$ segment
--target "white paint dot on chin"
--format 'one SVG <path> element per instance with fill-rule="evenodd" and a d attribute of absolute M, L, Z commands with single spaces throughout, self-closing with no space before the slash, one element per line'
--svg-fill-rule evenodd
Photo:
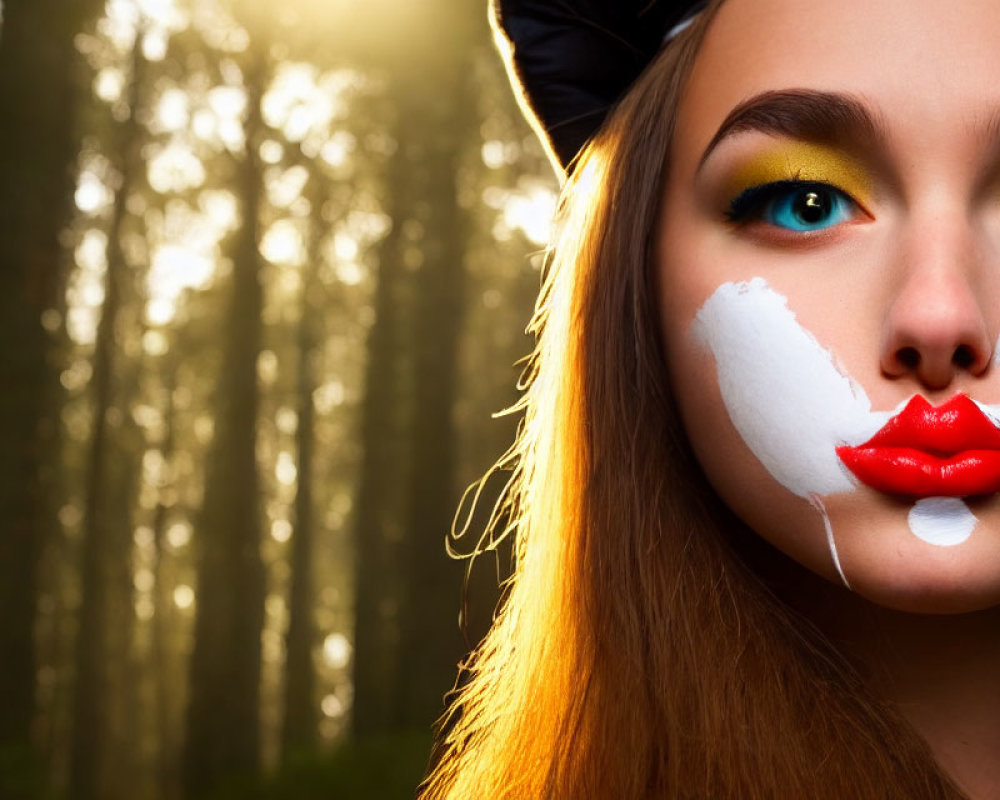
<path fill-rule="evenodd" d="M 950 497 L 931 497 L 918 500 L 908 514 L 908 522 L 911 532 L 920 539 L 930 544 L 945 547 L 958 545 L 966 541 L 973 531 L 978 519 L 961 499 Z"/>

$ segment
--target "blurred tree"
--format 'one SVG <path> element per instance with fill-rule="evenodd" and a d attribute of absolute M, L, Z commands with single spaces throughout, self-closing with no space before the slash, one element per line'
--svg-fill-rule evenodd
<path fill-rule="evenodd" d="M 191 656 L 190 689 L 184 756 L 184 788 L 188 797 L 198 797 L 231 773 L 253 773 L 260 768 L 259 710 L 264 589 L 264 573 L 261 557 L 260 483 L 256 457 L 259 392 L 256 367 L 261 350 L 263 291 L 260 277 L 259 222 L 264 182 L 259 152 L 264 133 L 260 104 L 268 77 L 268 56 L 256 47 L 242 61 L 243 80 L 246 93 L 245 149 L 236 170 L 236 187 L 242 222 L 232 239 L 232 270 L 229 306 L 222 329 L 222 362 L 215 392 L 215 431 L 205 478 L 204 500 L 198 528 L 199 548 L 194 649 Z"/>
<path fill-rule="evenodd" d="M 116 165 L 119 177 L 109 228 L 103 302 L 94 345 L 91 385 L 93 398 L 89 448 L 86 460 L 82 536 L 80 551 L 82 593 L 77 624 L 70 779 L 79 800 L 109 796 L 112 779 L 107 756 L 110 737 L 109 637 L 118 632 L 118 664 L 128 657 L 132 616 L 129 511 L 134 503 L 134 469 L 124 465 L 138 460 L 138 446 L 133 436 L 131 449 L 122 429 L 132 400 L 116 384 L 116 373 L 125 371 L 120 362 L 122 309 L 132 297 L 127 284 L 129 276 L 122 240 L 128 215 L 127 199 L 144 181 L 145 167 L 141 153 L 146 138 L 137 117 L 144 112 L 140 98 L 144 91 L 145 61 L 141 52 L 143 30 L 138 28 L 132 49 L 126 116 L 111 136 L 116 140 L 109 149 L 120 155 Z M 124 582 L 127 591 L 123 602 L 112 603 L 112 591 Z M 115 754 L 115 773 L 120 776 L 124 771 L 124 752 Z M 120 624 L 110 625 L 117 615 Z"/>
<path fill-rule="evenodd" d="M 171 634 L 174 623 L 174 604 L 167 566 L 167 527 L 169 508 L 162 494 L 156 503 L 151 524 L 153 547 L 153 560 L 151 568 L 156 595 L 153 607 L 149 669 L 153 670 L 154 690 L 151 713 L 155 741 L 157 746 L 152 778 L 160 797 L 171 798 L 178 794 L 179 780 L 177 759 L 178 747 L 172 719 L 178 695 L 169 668 L 172 653 Z M 182 343 L 176 339 L 162 366 L 163 376 L 163 438 L 160 445 L 164 460 L 169 463 L 175 459 L 177 418 L 175 395 L 177 388 L 177 365 L 182 347 Z"/>
<path fill-rule="evenodd" d="M 413 211 L 422 228 L 421 259 L 413 274 L 416 284 L 410 343 L 413 349 L 414 389 L 407 515 L 401 546 L 400 669 L 396 675 L 394 722 L 404 729 L 425 728 L 444 711 L 443 698 L 454 679 L 456 666 L 463 653 L 457 611 L 462 570 L 446 555 L 445 544 L 457 498 L 457 431 L 454 417 L 460 340 L 463 331 L 467 261 L 472 221 L 468 209 L 459 204 L 462 183 L 469 180 L 467 164 L 478 156 L 478 120 L 474 71 L 467 67 L 486 38 L 485 20 L 475 4 L 446 5 L 451 23 L 445 36 L 425 41 L 420 76 L 424 97 L 415 86 L 406 86 L 407 102 L 419 97 L 418 119 L 400 144 L 410 155 L 421 189 Z"/>
<path fill-rule="evenodd" d="M 71 169 L 76 151 L 76 114 L 81 97 L 80 66 L 72 40 L 101 6 L 100 0 L 5 0 L 0 40 L 0 214 L 0 317 L 6 326 L 0 359 L 0 433 L 0 573 L 0 707 L 0 790 L 16 769 L 9 759 L 21 759 L 27 751 L 34 709 L 36 662 L 33 634 L 37 596 L 37 568 L 43 540 L 43 502 L 47 484 L 42 459 L 51 454 L 57 427 L 54 417 L 55 371 L 42 316 L 59 312 L 64 276 L 60 232 L 69 219 L 73 180 Z"/>
<path fill-rule="evenodd" d="M 357 564 L 355 610 L 355 655 L 352 675 L 354 690 L 352 726 L 355 735 L 362 736 L 386 732 L 392 725 L 393 690 L 397 664 L 397 642 L 393 619 L 398 603 L 398 565 L 392 539 L 398 540 L 399 518 L 396 488 L 401 480 L 402 393 L 400 387 L 402 337 L 400 314 L 402 306 L 403 258 L 406 251 L 405 222 L 414 193 L 408 172 L 411 165 L 403 148 L 397 145 L 386 171 L 386 195 L 392 228 L 380 244 L 374 302 L 374 321 L 369 332 L 360 437 L 362 456 L 355 509 Z M 401 115 L 396 124 L 398 134 L 407 128 L 410 120 Z"/>
<path fill-rule="evenodd" d="M 490 260 L 517 265 L 523 249 L 515 236 L 507 251 L 489 229 L 506 210 L 478 203 L 492 169 L 480 157 L 493 104 L 482 92 L 483 9 L 479 5 L 387 0 L 317 5 L 301 0 L 4 0 L 0 44 L 0 320 L 4 326 L 0 376 L 9 388 L 0 399 L 0 684 L 0 797 L 29 796 L 11 782 L 13 759 L 27 752 L 29 728 L 48 746 L 49 796 L 177 800 L 183 793 L 227 797 L 226 773 L 244 772 L 245 787 L 258 781 L 258 764 L 314 768 L 289 755 L 314 751 L 317 774 L 324 770 L 322 749 L 341 744 L 354 697 L 356 731 L 387 733 L 362 745 L 394 756 L 400 726 L 428 730 L 461 650 L 455 624 L 461 569 L 443 554 L 457 488 L 496 455 L 485 415 L 510 383 L 509 360 L 486 341 L 523 325 L 523 312 L 490 305 L 471 270 Z M 397 772 L 383 754 L 369 760 L 364 786 L 417 780 L 417 736 Z M 341 751 L 334 786 L 351 787 L 352 748 Z M 51 537 L 41 555 L 41 585 L 34 578 L 46 526 Z"/>
<path fill-rule="evenodd" d="M 282 753 L 284 759 L 313 754 L 316 748 L 318 718 L 315 691 L 315 673 L 313 653 L 316 642 L 313 551 L 314 527 L 313 495 L 315 432 L 315 413 L 313 395 L 316 389 L 316 371 L 321 339 L 324 294 L 319 274 L 323 259 L 322 248 L 323 208 L 322 175 L 314 169 L 306 182 L 311 211 L 309 258 L 304 268 L 296 343 L 298 354 L 298 377 L 296 389 L 297 420 L 295 434 L 295 443 L 298 460 L 290 566 L 289 621 L 286 637 L 286 658 L 284 680 L 284 712 L 282 730 Z"/>
<path fill-rule="evenodd" d="M 446 557 L 444 544 L 456 498 L 454 402 L 457 358 L 463 318 L 465 260 L 469 220 L 459 198 L 465 160 L 478 142 L 473 70 L 468 68 L 485 39 L 485 21 L 477 5 L 454 6 L 439 0 L 423 4 L 408 21 L 410 36 L 395 55 L 386 57 L 395 112 L 393 127 L 396 148 L 387 170 L 385 195 L 394 226 L 380 248 L 374 324 L 370 332 L 362 431 L 363 458 L 356 506 L 357 570 L 354 732 L 360 737 L 401 728 L 427 728 L 443 709 L 442 701 L 463 650 L 455 619 L 462 571 Z M 395 496 L 395 484 L 404 483 L 402 501 Z"/>

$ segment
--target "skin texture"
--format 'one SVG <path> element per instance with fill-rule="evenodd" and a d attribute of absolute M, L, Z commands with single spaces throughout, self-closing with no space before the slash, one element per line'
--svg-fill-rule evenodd
<path fill-rule="evenodd" d="M 1000 372 L 992 365 L 1000 315 L 1000 138 L 989 127 L 992 112 L 1000 106 L 1000 92 L 990 77 L 1000 73 L 995 34 L 1000 33 L 1000 7 L 982 1 L 963 14 L 931 3 L 848 3 L 850 12 L 838 5 L 732 1 L 724 6 L 709 34 L 681 106 L 662 226 L 659 274 L 671 376 L 688 433 L 710 481 L 730 506 L 758 532 L 798 562 L 832 580 L 837 578 L 815 505 L 779 486 L 740 439 L 721 400 L 711 357 L 689 333 L 696 312 L 721 284 L 761 278 L 785 299 L 798 321 L 863 389 L 875 410 L 891 410 L 918 393 L 937 406 L 961 391 L 983 404 L 1000 404 Z M 983 531 L 959 548 L 939 549 L 913 536 L 906 521 L 911 504 L 859 485 L 856 491 L 824 498 L 845 572 L 854 591 L 879 603 L 904 610 L 936 613 L 981 610 L 1000 603 L 1000 503 L 996 496 L 969 501 Z M 757 94 L 788 88 L 841 92 L 859 100 L 884 131 L 884 142 L 873 147 L 863 133 L 821 148 L 807 148 L 799 139 L 742 129 L 720 140 L 698 169 L 704 152 L 731 109 Z M 775 180 L 805 177 L 840 185 L 858 204 L 849 220 L 819 232 L 802 234 L 757 221 L 735 225 L 724 217 L 735 192 L 753 175 Z M 961 68 L 941 68 L 954 62 L 953 41 L 967 42 Z"/>
<path fill-rule="evenodd" d="M 890 412 L 918 394 L 937 407 L 961 391 L 980 404 L 1000 405 L 1000 376 L 996 348 L 1000 324 L 1000 88 L 1000 4 L 983 0 L 947 5 L 929 0 L 847 0 L 837 3 L 796 3 L 789 0 L 728 0 L 713 23 L 680 106 L 659 233 L 657 276 L 670 378 L 689 439 L 710 482 L 725 502 L 757 533 L 808 570 L 840 585 L 818 505 L 779 484 L 741 437 L 725 407 L 713 356 L 693 330 L 697 313 L 721 285 L 761 279 L 788 304 L 797 321 L 861 388 L 875 410 Z M 978 521 L 974 533 L 956 546 L 939 547 L 914 536 L 907 519 L 915 504 L 857 484 L 855 489 L 820 498 L 835 536 L 839 559 L 854 594 L 832 592 L 835 601 L 817 600 L 815 619 L 871 667 L 874 683 L 895 700 L 972 797 L 996 796 L 1000 783 L 996 752 L 1000 752 L 1000 703 L 993 685 L 1000 665 L 997 606 L 1000 601 L 1000 498 L 995 495 L 964 500 Z M 873 121 L 869 129 L 853 124 L 829 141 L 737 126 L 719 139 L 719 129 L 737 106 L 763 93 L 790 90 L 833 91 L 861 104 Z M 726 217 L 735 194 L 759 180 L 793 180 L 832 182 L 854 200 L 849 218 L 820 232 L 800 234 L 759 219 L 735 223 Z"/>

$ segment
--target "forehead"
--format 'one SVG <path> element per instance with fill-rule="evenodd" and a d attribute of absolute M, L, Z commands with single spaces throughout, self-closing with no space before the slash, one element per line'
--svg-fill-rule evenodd
<path fill-rule="evenodd" d="M 704 147 L 733 107 L 761 92 L 800 88 L 849 93 L 870 105 L 893 137 L 922 139 L 954 135 L 954 126 L 974 127 L 991 118 L 1000 103 L 1000 3 L 995 0 L 964 0 L 960 3 L 943 3 L 938 0 L 727 0 L 713 21 L 695 63 L 680 105 L 677 136 L 689 146 Z"/>

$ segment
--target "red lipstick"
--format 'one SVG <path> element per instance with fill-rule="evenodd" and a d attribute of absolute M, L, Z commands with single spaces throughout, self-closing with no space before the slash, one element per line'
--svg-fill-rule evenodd
<path fill-rule="evenodd" d="M 900 413 L 893 417 L 868 441 L 856 447 L 844 446 L 836 448 L 836 452 L 848 469 L 863 483 L 877 491 L 911 497 L 945 496 L 960 497 L 1000 492 L 1000 431 L 967 395 L 959 394 L 941 406 L 933 407 L 922 396 L 914 396 Z"/>

